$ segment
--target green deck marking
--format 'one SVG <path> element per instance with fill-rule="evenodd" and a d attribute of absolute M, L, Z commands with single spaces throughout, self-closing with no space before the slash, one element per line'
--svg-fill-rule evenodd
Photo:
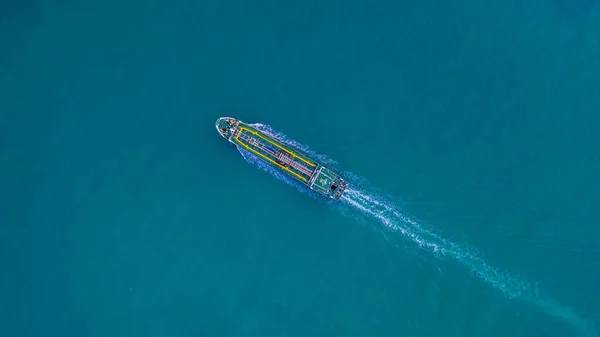
<path fill-rule="evenodd" d="M 295 149 L 289 147 L 263 133 L 250 125 L 234 119 L 228 118 L 226 122 L 223 118 L 219 118 L 216 124 L 217 129 L 222 136 L 232 143 L 245 149 L 256 155 L 262 160 L 287 174 L 306 185 L 311 189 L 332 199 L 339 199 L 348 185 L 342 177 L 314 161 Z"/>
<path fill-rule="evenodd" d="M 318 187 L 324 190 L 328 190 L 328 189 L 334 179 L 325 173 L 326 170 L 321 170 L 321 171 L 316 178 L 314 182 L 314 186 Z"/>

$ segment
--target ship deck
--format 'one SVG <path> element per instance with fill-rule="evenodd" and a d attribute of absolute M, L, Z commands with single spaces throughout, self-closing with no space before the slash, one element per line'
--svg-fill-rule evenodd
<path fill-rule="evenodd" d="M 310 187 L 323 193 L 328 195 L 330 186 L 336 179 L 337 175 L 333 173 L 326 168 L 322 166 L 317 173 L 316 177 L 313 181 Z"/>
<path fill-rule="evenodd" d="M 240 123 L 237 132 L 232 137 L 232 141 L 265 160 L 274 165 L 289 173 L 297 179 L 306 184 L 310 182 L 318 166 L 317 164 L 288 148 L 259 131 L 249 126 L 244 125 Z M 317 184 L 313 181 L 313 185 Z"/>

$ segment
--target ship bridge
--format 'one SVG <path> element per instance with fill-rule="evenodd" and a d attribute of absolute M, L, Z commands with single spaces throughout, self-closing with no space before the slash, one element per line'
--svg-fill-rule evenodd
<path fill-rule="evenodd" d="M 339 200 L 347 187 L 347 182 L 339 175 L 325 167 L 309 159 L 304 155 L 295 151 L 251 126 L 251 125 L 229 117 L 220 117 L 216 123 L 216 127 L 219 133 L 231 143 L 252 153 L 264 161 L 270 164 L 303 183 L 312 190 L 332 199 Z"/>

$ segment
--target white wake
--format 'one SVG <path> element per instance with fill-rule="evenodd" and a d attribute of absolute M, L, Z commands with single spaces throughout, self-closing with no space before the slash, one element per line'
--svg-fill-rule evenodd
<path fill-rule="evenodd" d="M 350 172 L 344 172 L 344 176 L 349 180 L 349 186 L 341 200 L 350 207 L 345 208 L 339 207 L 334 203 L 325 201 L 330 205 L 350 216 L 362 217 L 366 216 L 376 220 L 388 230 L 399 234 L 419 247 L 439 258 L 451 258 L 460 263 L 472 274 L 501 292 L 509 298 L 517 298 L 528 302 L 538 307 L 548 314 L 561 319 L 575 327 L 581 334 L 589 337 L 596 336 L 595 325 L 581 317 L 576 312 L 552 299 L 542 296 L 537 288 L 532 284 L 493 267 L 471 249 L 457 244 L 445 238 L 430 226 L 413 218 L 404 211 L 400 205 L 378 192 L 370 192 L 376 188 L 361 188 L 355 186 L 368 184 L 365 179 Z M 251 125 L 277 140 L 304 153 L 337 171 L 340 171 L 338 163 L 325 156 L 273 129 L 269 126 L 257 123 Z M 315 199 L 316 195 L 305 186 L 264 162 L 252 154 L 242 149 L 238 148 L 243 157 L 249 162 Z"/>

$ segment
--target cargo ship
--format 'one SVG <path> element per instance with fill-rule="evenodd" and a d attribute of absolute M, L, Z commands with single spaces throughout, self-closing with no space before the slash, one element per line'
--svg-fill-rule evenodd
<path fill-rule="evenodd" d="M 347 187 L 347 182 L 339 175 L 303 154 L 296 150 L 292 149 L 252 126 L 239 120 L 229 117 L 222 117 L 216 120 L 216 128 L 220 135 L 233 144 L 255 155 L 263 161 L 302 183 L 312 190 L 324 196 L 338 201 L 342 196 Z"/>

